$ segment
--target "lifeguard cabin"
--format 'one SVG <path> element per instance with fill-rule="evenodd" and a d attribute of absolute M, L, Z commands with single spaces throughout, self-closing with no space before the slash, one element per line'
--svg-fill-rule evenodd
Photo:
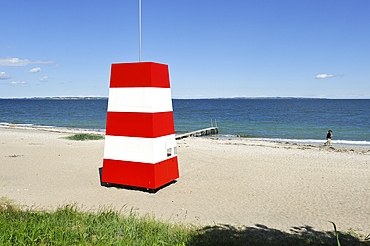
<path fill-rule="evenodd" d="M 156 189 L 174 180 L 179 178 L 178 163 L 175 136 L 172 104 L 168 65 L 151 62 L 140 62 L 138 63 L 128 63 L 112 64 L 107 114 L 106 134 L 102 175 L 102 182 L 146 188 Z"/>

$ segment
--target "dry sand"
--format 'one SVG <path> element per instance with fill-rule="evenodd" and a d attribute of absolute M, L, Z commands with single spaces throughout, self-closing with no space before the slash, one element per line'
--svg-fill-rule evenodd
<path fill-rule="evenodd" d="M 237 140 L 197 138 L 189 138 L 177 141 L 180 173 L 180 177 L 177 181 L 154 194 L 136 190 L 121 189 L 101 186 L 98 169 L 102 166 L 104 147 L 104 140 L 90 141 L 73 141 L 60 138 L 71 135 L 71 133 L 7 127 L 0 127 L 0 197 L 12 198 L 16 203 L 39 208 L 53 209 L 64 204 L 76 203 L 88 210 L 93 210 L 103 206 L 109 206 L 119 209 L 125 206 L 128 210 L 134 207 L 139 214 L 152 214 L 156 217 L 171 221 L 199 224 L 223 224 L 253 226 L 257 224 L 289 232 L 290 228 L 307 226 L 317 230 L 333 230 L 332 226 L 327 220 L 334 221 L 340 230 L 347 230 L 351 228 L 366 235 L 370 233 L 370 148 L 303 145 Z"/>

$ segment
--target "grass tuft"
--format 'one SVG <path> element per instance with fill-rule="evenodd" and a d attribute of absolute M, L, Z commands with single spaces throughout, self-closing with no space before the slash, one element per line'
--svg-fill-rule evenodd
<path fill-rule="evenodd" d="M 65 137 L 65 139 L 72 140 L 82 141 L 89 140 L 99 140 L 104 139 L 104 136 L 103 135 L 89 134 L 76 134 L 72 136 Z"/>
<path fill-rule="evenodd" d="M 333 224 L 335 233 L 338 246 L 341 246 L 339 239 L 339 236 L 336 228 L 336 224 L 334 222 L 330 221 L 329 222 Z"/>

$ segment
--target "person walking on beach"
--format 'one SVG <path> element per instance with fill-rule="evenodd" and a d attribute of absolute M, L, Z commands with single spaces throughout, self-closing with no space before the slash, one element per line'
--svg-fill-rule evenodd
<path fill-rule="evenodd" d="M 330 146 L 331 145 L 332 131 L 330 130 L 328 130 L 326 138 L 327 138 L 327 142 L 324 144 L 328 146 L 329 145 Z"/>

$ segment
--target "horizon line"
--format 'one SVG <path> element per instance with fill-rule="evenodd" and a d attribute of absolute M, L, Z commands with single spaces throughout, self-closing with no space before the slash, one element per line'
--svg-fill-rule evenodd
<path fill-rule="evenodd" d="M 172 97 L 171 99 L 179 100 L 183 100 L 216 99 L 346 99 L 344 100 L 353 99 L 370 99 L 369 97 L 355 97 L 347 97 L 343 98 L 337 97 L 315 97 L 293 96 L 239 96 L 234 96 L 232 97 L 183 97 L 185 98 L 177 97 Z M 108 99 L 110 97 L 108 96 L 32 96 L 30 97 L 0 97 L 0 99 L 54 99 L 62 98 L 66 99 L 73 98 L 79 99 L 90 98 L 104 98 Z"/>

